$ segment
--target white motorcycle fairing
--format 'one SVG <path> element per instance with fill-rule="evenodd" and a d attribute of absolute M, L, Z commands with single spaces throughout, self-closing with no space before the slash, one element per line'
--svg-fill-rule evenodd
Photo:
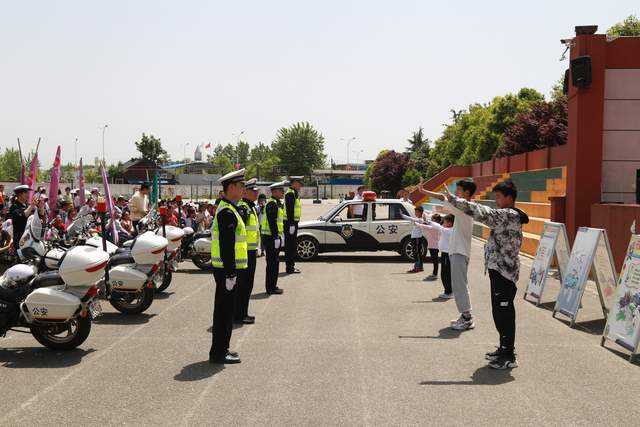
<path fill-rule="evenodd" d="M 109 279 L 112 289 L 123 291 L 137 291 L 142 289 L 148 281 L 148 277 L 146 273 L 135 268 L 136 264 L 124 264 L 113 267 L 109 271 Z"/>
<path fill-rule="evenodd" d="M 164 252 L 168 245 L 168 241 L 166 238 L 157 235 L 150 231 L 147 231 L 136 238 L 131 247 L 131 254 L 137 264 L 146 265 L 150 265 L 157 264 L 164 259 Z"/>
<path fill-rule="evenodd" d="M 27 319 L 31 322 L 35 320 L 53 322 L 63 322 L 68 320 L 76 314 L 81 308 L 81 300 L 77 297 L 71 294 L 61 291 L 49 288 L 41 288 L 35 290 L 29 294 L 21 305 L 21 309 Z"/>
<path fill-rule="evenodd" d="M 59 268 L 59 272 L 62 278 L 68 287 L 87 287 L 94 284 L 103 277 L 105 268 L 109 259 L 109 255 L 105 252 L 99 249 L 89 246 L 77 246 L 68 250 L 65 255 Z"/>
<path fill-rule="evenodd" d="M 196 252 L 196 253 L 203 254 L 210 254 L 211 250 L 211 239 L 209 238 L 198 238 L 194 243 L 194 248 Z"/>
<path fill-rule="evenodd" d="M 171 252 L 179 247 L 182 239 L 185 235 L 184 230 L 178 227 L 167 225 L 165 226 L 166 232 L 166 236 L 164 234 L 162 226 L 156 231 L 156 235 L 164 237 L 168 239 L 168 245 L 167 250 Z"/>
<path fill-rule="evenodd" d="M 99 235 L 95 235 L 90 238 L 86 239 L 86 245 L 102 250 L 103 248 L 103 244 L 102 239 Z M 110 256 L 116 253 L 118 246 L 114 244 L 107 240 L 106 242 L 107 252 Z"/>

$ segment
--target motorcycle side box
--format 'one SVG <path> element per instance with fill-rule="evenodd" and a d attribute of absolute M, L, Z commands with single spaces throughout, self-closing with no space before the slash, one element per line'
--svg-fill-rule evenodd
<path fill-rule="evenodd" d="M 68 250 L 60 266 L 59 271 L 67 286 L 85 286 L 94 284 L 103 277 L 109 256 L 105 251 L 89 246 L 77 246 Z"/>
<path fill-rule="evenodd" d="M 102 250 L 103 246 L 102 238 L 98 235 L 96 235 L 86 240 L 85 244 L 92 247 Z M 114 244 L 107 240 L 106 242 L 107 252 L 110 256 L 114 254 L 118 248 L 118 246 Z"/>
<path fill-rule="evenodd" d="M 156 231 L 156 235 L 162 236 L 167 238 L 168 242 L 168 250 L 172 251 L 178 248 L 183 237 L 184 237 L 185 233 L 182 228 L 167 225 L 165 226 L 166 232 L 166 237 L 163 232 L 163 228 L 161 227 Z"/>
<path fill-rule="evenodd" d="M 211 251 L 211 239 L 207 238 L 198 238 L 194 243 L 194 248 L 197 253 L 204 253 L 209 254 Z"/>
<path fill-rule="evenodd" d="M 49 288 L 39 288 L 30 293 L 22 304 L 23 310 L 26 308 L 33 318 L 42 321 L 65 321 L 72 317 L 81 306 L 81 302 L 79 298 L 66 292 L 56 290 Z"/>
<path fill-rule="evenodd" d="M 59 264 L 60 260 L 66 252 L 65 250 L 58 248 L 54 248 L 45 253 L 44 259 L 47 269 L 56 270 L 59 268 Z"/>
<path fill-rule="evenodd" d="M 144 273 L 134 268 L 130 265 L 125 264 L 114 267 L 109 270 L 109 281 L 113 289 L 118 290 L 122 290 L 135 291 L 141 289 L 145 284 L 147 280 L 147 275 Z"/>
<path fill-rule="evenodd" d="M 165 251 L 168 245 L 168 241 L 166 238 L 157 235 L 150 231 L 148 231 L 139 236 L 135 241 L 131 249 L 131 253 L 136 263 L 144 265 L 152 264 L 156 264 L 163 260 Z"/>

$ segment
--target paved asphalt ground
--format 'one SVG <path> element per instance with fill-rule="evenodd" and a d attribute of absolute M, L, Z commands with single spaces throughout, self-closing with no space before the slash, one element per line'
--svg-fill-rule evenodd
<path fill-rule="evenodd" d="M 483 274 L 481 242 L 474 242 L 470 273 L 472 299 L 477 317 L 477 329 L 459 334 L 446 327 L 457 315 L 453 301 L 441 302 L 435 299 L 442 289 L 439 282 L 424 283 L 421 276 L 404 274 L 410 266 L 393 253 L 324 255 L 317 262 L 298 264 L 304 274 L 280 278 L 285 295 L 268 297 L 264 293 L 264 260 L 260 258 L 251 309 L 257 318 L 257 324 L 234 329 L 232 348 L 239 351 L 243 363 L 222 368 L 207 364 L 213 295 L 212 277 L 185 261 L 167 293 L 158 298 L 144 316 L 124 317 L 103 303 L 106 313 L 94 325 L 90 337 L 80 349 L 69 353 L 55 353 L 41 348 L 31 336 L 13 333 L 0 341 L 0 425 L 80 425 L 109 424 L 154 425 L 389 425 L 429 424 L 446 425 L 585 424 L 637 425 L 637 405 L 640 400 L 640 366 L 629 364 L 620 352 L 600 348 L 599 341 L 604 322 L 593 287 L 587 292 L 577 328 L 571 330 L 564 321 L 552 319 L 550 309 L 558 287 L 554 280 L 545 292 L 546 304 L 539 308 L 522 300 L 524 281 L 519 282 L 517 347 L 521 367 L 510 372 L 487 369 L 482 355 L 497 342 L 490 314 L 488 280 Z M 304 205 L 306 218 L 313 218 L 329 208 L 326 202 L 320 206 Z M 524 259 L 522 276 L 527 278 L 529 261 Z"/>

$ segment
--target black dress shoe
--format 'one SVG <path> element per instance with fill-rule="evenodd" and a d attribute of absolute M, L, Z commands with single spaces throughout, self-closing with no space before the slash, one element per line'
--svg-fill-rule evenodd
<path fill-rule="evenodd" d="M 238 352 L 232 351 L 228 351 L 227 354 L 228 355 L 235 357 L 238 357 L 239 356 Z"/>
<path fill-rule="evenodd" d="M 247 316 L 243 318 L 242 321 L 243 324 L 254 324 L 255 322 L 255 317 L 251 316 Z"/>
<path fill-rule="evenodd" d="M 209 363 L 216 364 L 234 364 L 241 363 L 241 361 L 239 357 L 231 355 L 229 352 L 227 355 L 223 357 L 219 357 L 211 358 L 209 359 Z"/>
<path fill-rule="evenodd" d="M 277 288 L 272 291 L 266 292 L 270 295 L 279 294 L 283 294 L 284 291 L 282 289 L 278 288 Z"/>

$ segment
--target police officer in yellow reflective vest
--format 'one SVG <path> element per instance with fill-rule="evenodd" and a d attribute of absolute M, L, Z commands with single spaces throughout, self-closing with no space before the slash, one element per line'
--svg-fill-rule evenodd
<path fill-rule="evenodd" d="M 282 246 L 284 226 L 284 208 L 280 200 L 282 198 L 285 182 L 278 182 L 270 185 L 271 196 L 265 205 L 260 227 L 261 235 L 266 254 L 266 291 L 268 295 L 278 294 L 282 294 L 283 290 L 277 287 L 278 276 L 279 272 L 279 253 Z"/>
<path fill-rule="evenodd" d="M 233 327 L 234 299 L 238 274 L 242 271 L 247 269 L 248 261 L 247 234 L 245 224 L 237 209 L 237 204 L 240 200 L 244 191 L 244 168 L 230 173 L 220 178 L 219 182 L 223 187 L 224 195 L 219 204 L 213 221 L 211 255 L 214 279 L 216 284 L 212 330 L 213 334 L 212 344 L 209 356 L 210 363 L 223 364 L 240 363 L 240 359 L 237 353 L 228 350 Z"/>
<path fill-rule="evenodd" d="M 285 254 L 286 270 L 287 274 L 301 273 L 295 268 L 296 248 L 298 225 L 301 215 L 301 200 L 298 192 L 300 190 L 304 176 L 289 176 L 290 186 L 284 196 L 285 215 L 284 220 L 285 244 Z"/>
<path fill-rule="evenodd" d="M 242 324 L 251 324 L 255 323 L 255 317 L 248 314 L 248 310 L 251 294 L 253 289 L 256 266 L 257 254 L 257 250 L 259 243 L 259 227 L 258 216 L 255 204 L 259 193 L 257 183 L 257 179 L 254 178 L 245 182 L 245 189 L 243 199 L 238 202 L 238 210 L 244 222 L 247 235 L 248 259 L 248 264 L 247 269 L 239 271 L 237 284 L 235 308 L 234 322 Z"/>

